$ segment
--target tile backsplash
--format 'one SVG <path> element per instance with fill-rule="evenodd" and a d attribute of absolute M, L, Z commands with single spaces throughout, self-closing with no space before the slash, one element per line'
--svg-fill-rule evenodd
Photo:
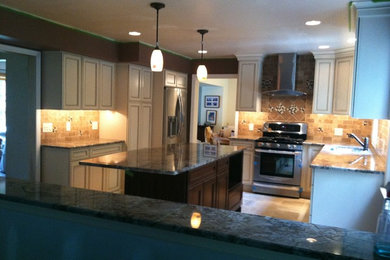
<path fill-rule="evenodd" d="M 99 130 L 92 130 L 92 122 L 99 122 L 99 111 L 73 110 L 41 110 L 41 123 L 53 123 L 53 132 L 45 133 L 42 130 L 42 125 L 41 128 L 41 140 L 43 143 L 53 141 L 67 141 L 89 139 L 95 139 L 99 138 Z M 71 127 L 70 131 L 66 131 L 66 124 L 69 120 Z"/>
<path fill-rule="evenodd" d="M 349 143 L 354 144 L 356 141 L 347 137 L 346 133 L 352 132 L 361 137 L 366 136 L 370 137 L 372 130 L 372 120 L 353 119 L 349 116 L 337 115 L 306 114 L 304 114 L 303 120 L 296 120 L 290 116 L 287 121 L 284 117 L 281 121 L 300 122 L 306 122 L 308 125 L 308 139 L 323 142 Z M 277 121 L 273 118 L 271 113 L 263 112 L 239 112 L 239 127 L 238 134 L 243 135 L 261 136 L 261 132 L 255 131 L 258 129 L 262 129 L 264 122 L 269 121 Z M 343 136 L 334 136 L 334 128 L 343 128 Z M 255 123 L 254 131 L 249 131 L 248 127 L 249 123 Z"/>

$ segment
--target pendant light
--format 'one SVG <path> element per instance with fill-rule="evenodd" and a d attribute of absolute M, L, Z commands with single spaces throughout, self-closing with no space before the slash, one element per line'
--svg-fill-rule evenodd
<path fill-rule="evenodd" d="M 165 4 L 157 2 L 154 2 L 149 5 L 153 8 L 156 9 L 157 13 L 156 30 L 156 46 L 152 53 L 150 61 L 151 70 L 155 72 L 161 72 L 163 69 L 163 56 L 161 51 L 159 48 L 158 34 L 159 14 L 159 10 L 165 7 Z"/>
<path fill-rule="evenodd" d="M 203 48 L 204 40 L 203 42 L 204 34 L 205 34 L 209 31 L 205 29 L 200 29 L 196 31 L 201 34 L 201 64 L 198 66 L 197 71 L 197 77 L 199 81 L 201 81 L 207 79 L 207 69 L 205 65 L 203 63 L 203 55 L 204 51 Z"/>

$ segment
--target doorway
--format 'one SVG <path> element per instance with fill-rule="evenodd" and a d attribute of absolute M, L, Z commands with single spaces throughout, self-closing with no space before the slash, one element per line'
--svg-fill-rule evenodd
<path fill-rule="evenodd" d="M 192 78 L 192 80 L 190 127 L 190 136 L 189 141 L 193 143 L 196 142 L 204 142 L 204 137 L 203 132 L 205 126 L 211 125 L 215 133 L 222 133 L 222 127 L 224 130 L 224 135 L 230 135 L 232 130 L 237 134 L 238 124 L 238 114 L 236 111 L 236 100 L 237 78 L 237 74 L 211 74 L 206 81 L 199 82 L 195 74 Z"/>
<path fill-rule="evenodd" d="M 5 117 L 1 118 L 2 122 L 0 124 L 4 126 L 0 134 L 0 138 L 4 139 L 1 162 L 3 172 L 9 177 L 27 180 L 40 181 L 40 89 L 41 57 L 40 52 L 6 45 L 0 44 L 0 59 L 4 65 L 4 69 L 1 74 L 3 79 L 0 87 L 4 87 L 1 91 L 5 93 L 5 98 L 1 99 L 1 106 L 5 111 Z"/>

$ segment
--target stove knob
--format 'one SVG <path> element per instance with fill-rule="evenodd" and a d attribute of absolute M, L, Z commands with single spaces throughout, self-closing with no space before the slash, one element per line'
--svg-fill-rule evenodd
<path fill-rule="evenodd" d="M 293 145 L 293 148 L 296 149 L 298 147 L 295 145 Z"/>
<path fill-rule="evenodd" d="M 277 147 L 280 147 L 280 144 L 276 144 Z"/>
<path fill-rule="evenodd" d="M 287 147 L 289 149 L 291 149 L 292 145 L 288 144 Z"/>

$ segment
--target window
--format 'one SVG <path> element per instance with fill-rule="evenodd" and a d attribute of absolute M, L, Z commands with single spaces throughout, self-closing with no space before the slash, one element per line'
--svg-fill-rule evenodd
<path fill-rule="evenodd" d="M 0 133 L 5 133 L 6 131 L 6 82 L 4 74 L 0 74 Z"/>

